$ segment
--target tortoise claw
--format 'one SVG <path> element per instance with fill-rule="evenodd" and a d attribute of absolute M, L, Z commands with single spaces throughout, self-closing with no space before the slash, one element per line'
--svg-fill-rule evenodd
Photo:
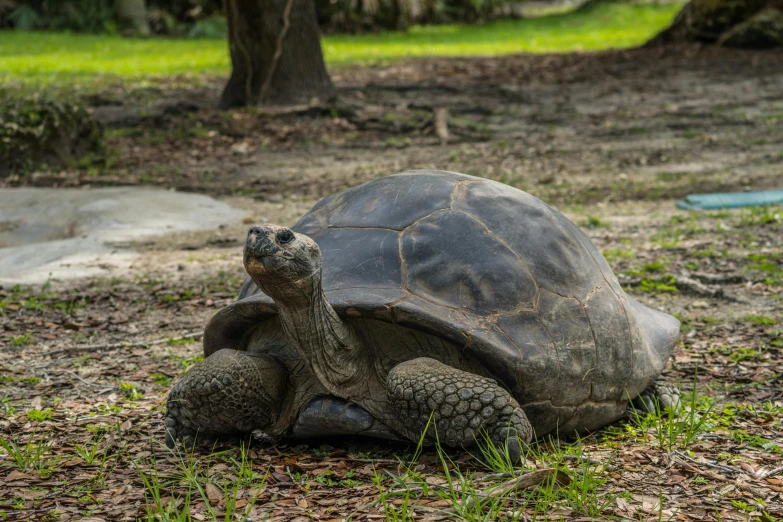
<path fill-rule="evenodd" d="M 187 450 L 191 450 L 198 446 L 209 447 L 217 443 L 220 437 L 216 434 L 205 430 L 194 430 L 182 424 L 171 414 L 167 413 L 164 423 L 166 431 L 165 443 L 168 448 L 174 450 L 180 448 Z"/>
<path fill-rule="evenodd" d="M 271 435 L 266 432 L 258 429 L 251 432 L 251 441 L 259 444 L 263 446 L 271 446 L 275 445 L 279 442 L 279 438 Z"/>
<path fill-rule="evenodd" d="M 632 406 L 639 411 L 646 413 L 655 413 L 671 409 L 678 415 L 682 405 L 679 391 L 677 388 L 664 384 L 655 383 L 643 391 L 637 398 L 632 401 Z"/>

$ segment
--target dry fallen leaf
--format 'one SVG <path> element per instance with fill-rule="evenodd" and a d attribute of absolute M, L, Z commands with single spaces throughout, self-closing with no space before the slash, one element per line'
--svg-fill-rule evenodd
<path fill-rule="evenodd" d="M 216 503 L 224 499 L 224 495 L 222 490 L 216 485 L 212 483 L 206 483 L 205 489 L 207 494 L 208 499 L 213 503 Z"/>
<path fill-rule="evenodd" d="M 649 513 L 656 511 L 660 508 L 660 497 L 643 495 L 634 495 L 633 498 L 636 502 L 641 502 L 641 508 L 644 512 Z"/>
<path fill-rule="evenodd" d="M 35 478 L 31 475 L 30 475 L 14 470 L 9 473 L 5 478 L 5 482 L 9 482 L 19 480 L 27 480 Z"/>

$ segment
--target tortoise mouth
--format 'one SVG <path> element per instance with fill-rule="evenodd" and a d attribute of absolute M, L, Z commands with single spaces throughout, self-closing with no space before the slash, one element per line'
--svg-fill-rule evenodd
<path fill-rule="evenodd" d="M 289 254 L 282 252 L 276 252 L 272 253 L 266 252 L 260 252 L 251 250 L 249 255 L 257 260 L 266 259 L 271 259 L 275 258 L 280 259 L 284 259 L 288 260 L 292 258 Z"/>
<path fill-rule="evenodd" d="M 276 278 L 292 270 L 291 264 L 294 260 L 294 256 L 290 253 L 282 249 L 271 241 L 264 235 L 257 236 L 249 233 L 245 246 L 243 258 L 244 266 L 248 274 L 254 278 L 260 278 L 264 280 L 266 284 L 273 283 Z"/>

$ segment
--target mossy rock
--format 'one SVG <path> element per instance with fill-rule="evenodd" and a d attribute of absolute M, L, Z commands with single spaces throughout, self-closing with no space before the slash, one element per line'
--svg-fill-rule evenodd
<path fill-rule="evenodd" d="M 670 26 L 659 33 L 646 44 L 651 46 L 679 42 L 690 41 L 724 45 L 734 47 L 760 48 L 780 45 L 780 14 L 783 10 L 783 0 L 691 0 L 680 11 Z"/>
<path fill-rule="evenodd" d="M 746 48 L 769 48 L 783 45 L 783 12 L 774 8 L 767 8 L 723 34 L 717 44 L 729 47 Z"/>
<path fill-rule="evenodd" d="M 765 4 L 765 0 L 692 0 L 690 15 L 688 21 L 688 31 L 690 39 L 695 40 L 713 42 L 717 41 L 723 33 L 747 20 L 762 9 Z"/>
<path fill-rule="evenodd" d="M 50 167 L 59 167 L 70 161 L 78 159 L 88 154 L 101 154 L 103 150 L 103 131 L 101 126 L 81 104 L 71 101 L 60 101 L 36 95 L 26 97 L 0 96 L 0 177 L 37 167 L 44 164 Z"/>

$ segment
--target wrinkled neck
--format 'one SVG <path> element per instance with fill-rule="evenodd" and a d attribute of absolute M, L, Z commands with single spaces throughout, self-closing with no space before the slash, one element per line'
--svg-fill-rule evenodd
<path fill-rule="evenodd" d="M 329 392 L 337 396 L 349 399 L 354 399 L 362 395 L 361 390 L 368 377 L 371 366 L 371 359 L 368 351 L 364 350 L 353 328 L 342 320 L 328 302 L 324 294 L 321 282 L 321 271 L 319 270 L 311 276 L 284 287 L 261 288 L 276 301 L 282 328 L 290 347 L 301 356 L 313 373 Z"/>
<path fill-rule="evenodd" d="M 304 307 L 307 303 L 311 302 L 316 294 L 323 294 L 321 283 L 321 269 L 319 268 L 309 275 L 294 281 L 284 281 L 276 284 L 266 281 L 259 281 L 254 279 L 257 285 L 264 293 L 273 298 L 278 306 L 286 306 L 287 308 Z"/>

